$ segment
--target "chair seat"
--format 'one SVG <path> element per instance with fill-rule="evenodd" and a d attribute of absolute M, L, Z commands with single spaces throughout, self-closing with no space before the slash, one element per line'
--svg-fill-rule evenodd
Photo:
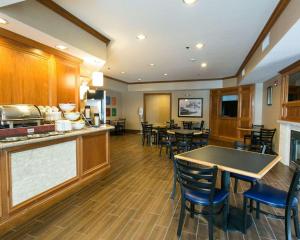
<path fill-rule="evenodd" d="M 234 173 L 231 173 L 230 176 L 234 178 L 236 178 L 240 180 L 242 180 L 248 182 L 253 182 L 253 183 L 257 182 L 257 179 L 252 177 L 242 175 Z"/>
<path fill-rule="evenodd" d="M 285 208 L 286 206 L 286 202 L 288 193 L 265 184 L 261 184 L 257 183 L 259 184 L 254 185 L 251 189 L 245 192 L 244 191 L 244 196 L 248 198 L 259 202 L 273 207 L 280 208 Z M 293 200 L 292 205 L 293 207 L 297 205 L 299 200 L 295 197 Z"/>
<path fill-rule="evenodd" d="M 201 193 L 195 191 L 187 190 L 187 188 L 184 192 L 184 193 L 186 200 L 188 200 L 196 204 L 198 204 L 204 206 L 208 206 L 210 205 L 209 198 L 209 194 Z M 227 197 L 228 197 L 229 193 L 223 190 L 217 189 L 215 189 L 215 195 L 213 200 L 213 204 L 216 205 L 223 202 Z"/>

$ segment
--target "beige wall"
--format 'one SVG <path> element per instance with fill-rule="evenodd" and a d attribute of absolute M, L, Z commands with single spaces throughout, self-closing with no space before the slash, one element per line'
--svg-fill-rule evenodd
<path fill-rule="evenodd" d="M 113 106 L 112 104 L 108 105 L 107 104 L 107 108 L 111 108 L 111 112 L 112 112 L 112 108 L 116 108 L 117 110 L 117 115 L 115 117 L 109 116 L 111 117 L 107 117 L 107 120 L 115 120 L 121 118 L 122 118 L 122 94 L 119 92 L 118 92 L 111 90 L 107 90 L 106 93 L 107 96 L 114 97 L 116 98 L 116 105 Z"/>
<path fill-rule="evenodd" d="M 191 91 L 169 91 L 172 95 L 172 118 L 177 123 L 181 124 L 181 121 L 198 121 L 205 120 L 205 127 L 209 127 L 209 102 L 210 90 L 193 90 Z M 138 108 L 143 106 L 143 100 L 144 92 L 122 92 L 123 106 L 123 110 L 122 114 L 126 119 L 126 129 L 132 129 L 136 130 L 140 129 L 140 122 L 138 114 Z M 187 118 L 183 117 L 179 118 L 178 115 L 178 98 L 189 98 L 193 98 L 197 97 L 199 98 L 203 98 L 203 118 Z"/>
<path fill-rule="evenodd" d="M 280 117 L 280 109 L 281 111 L 280 104 L 281 88 L 280 84 L 276 87 L 274 85 L 275 81 L 279 81 L 277 82 L 280 83 L 280 76 L 279 75 L 274 78 L 270 80 L 265 82 L 263 88 L 263 96 L 262 117 L 262 123 L 264 124 L 265 128 L 276 128 L 276 133 L 274 139 L 274 149 L 278 154 L 279 146 L 279 127 L 280 127 L 277 121 Z M 270 106 L 267 105 L 267 89 L 269 86 L 273 86 L 272 105 Z"/>

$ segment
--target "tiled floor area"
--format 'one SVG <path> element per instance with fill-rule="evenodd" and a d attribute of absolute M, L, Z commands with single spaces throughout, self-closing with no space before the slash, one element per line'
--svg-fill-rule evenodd
<path fill-rule="evenodd" d="M 111 149 L 112 171 L 106 178 L 94 183 L 43 213 L 22 226 L 15 229 L 0 239 L 4 240 L 43 239 L 71 240 L 110 239 L 135 239 L 144 240 L 177 239 L 176 233 L 179 215 L 179 194 L 174 201 L 169 198 L 172 184 L 172 163 L 164 156 L 159 158 L 158 149 L 154 146 L 142 147 L 139 135 L 128 134 L 125 136 L 112 136 L 111 141 Z M 254 223 L 245 236 L 237 232 L 231 232 L 225 233 L 221 230 L 215 229 L 216 239 L 231 239 L 235 240 L 242 239 L 248 240 L 253 239 L 269 240 L 274 239 L 284 239 L 284 225 L 282 221 L 267 218 L 262 215 L 259 221 L 252 217 Z M 188 216 L 185 220 L 183 235 L 182 239 L 208 239 L 208 233 L 206 221 L 201 217 L 192 219 Z M 293 172 L 288 168 L 279 163 L 271 172 L 266 175 L 263 181 L 280 188 L 287 189 Z M 242 208 L 242 192 L 249 186 L 246 184 L 239 184 L 239 194 L 230 194 L 230 204 Z"/>

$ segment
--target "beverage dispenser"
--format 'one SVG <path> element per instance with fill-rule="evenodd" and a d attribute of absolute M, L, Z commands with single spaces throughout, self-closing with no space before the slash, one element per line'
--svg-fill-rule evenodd
<path fill-rule="evenodd" d="M 101 124 L 105 124 L 106 122 L 106 92 L 105 90 L 97 89 L 89 89 L 86 94 L 86 101 L 84 114 L 87 119 L 87 120 L 91 121 L 93 125 L 98 125 L 98 120 L 100 125 Z"/>

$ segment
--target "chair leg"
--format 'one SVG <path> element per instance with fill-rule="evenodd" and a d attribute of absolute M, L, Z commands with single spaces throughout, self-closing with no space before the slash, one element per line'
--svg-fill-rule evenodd
<path fill-rule="evenodd" d="M 161 156 L 162 150 L 162 145 L 160 145 L 160 151 L 159 156 Z"/>
<path fill-rule="evenodd" d="M 208 226 L 209 230 L 209 240 L 214 240 L 214 216 L 213 214 L 214 210 L 213 206 L 210 207 L 209 220 Z"/>
<path fill-rule="evenodd" d="M 191 201 L 190 203 L 190 210 L 191 210 L 190 214 L 191 218 L 194 218 L 195 206 Z"/>
<path fill-rule="evenodd" d="M 181 235 L 184 221 L 185 217 L 185 200 L 183 197 L 181 200 L 181 206 L 180 217 L 178 226 L 177 233 L 178 238 L 181 238 Z"/>
<path fill-rule="evenodd" d="M 258 202 L 256 202 L 256 218 L 259 219 L 260 219 L 260 203 Z"/>
<path fill-rule="evenodd" d="M 299 221 L 298 210 L 298 206 L 296 206 L 293 210 L 294 225 L 295 231 L 295 233 L 298 240 L 300 237 Z"/>
<path fill-rule="evenodd" d="M 289 208 L 285 210 L 285 236 L 286 238 L 284 239 L 288 240 L 291 240 L 292 239 L 291 235 L 292 237 L 291 230 L 291 211 Z"/>
<path fill-rule="evenodd" d="M 228 221 L 229 205 L 229 200 L 228 197 L 225 201 L 224 205 L 223 216 L 223 231 L 226 232 L 227 232 L 228 225 Z"/>
<path fill-rule="evenodd" d="M 254 200 L 250 199 L 250 213 L 254 212 L 253 211 L 253 201 Z"/>
<path fill-rule="evenodd" d="M 176 171 L 177 171 L 175 163 L 173 163 L 173 173 L 174 171 L 173 176 L 173 187 L 171 197 L 171 199 L 174 199 L 175 198 L 176 190 L 176 185 L 177 181 L 176 176 Z"/>
<path fill-rule="evenodd" d="M 235 178 L 234 189 L 234 193 L 237 193 L 238 187 L 238 180 L 239 179 Z"/>
<path fill-rule="evenodd" d="M 247 204 L 248 200 L 245 196 L 244 198 L 243 203 L 243 234 L 246 234 L 247 222 Z"/>

